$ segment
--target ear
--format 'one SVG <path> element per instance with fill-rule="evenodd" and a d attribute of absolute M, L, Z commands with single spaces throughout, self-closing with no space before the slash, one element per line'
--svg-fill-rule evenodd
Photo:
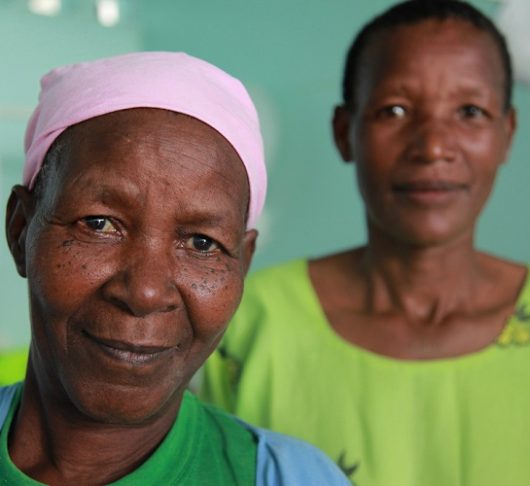
<path fill-rule="evenodd" d="M 512 143 L 513 137 L 517 128 L 517 114 L 515 108 L 511 107 L 508 112 L 505 116 L 505 129 L 507 138 L 506 151 L 503 162 L 508 158 L 508 154 Z"/>
<path fill-rule="evenodd" d="M 508 148 L 512 144 L 513 136 L 517 127 L 517 111 L 512 107 L 506 116 L 507 120 L 506 121 L 506 132 L 508 135 Z"/>
<path fill-rule="evenodd" d="M 34 198 L 27 188 L 16 184 L 13 188 L 9 197 L 6 210 L 6 236 L 9 248 L 15 263 L 18 272 L 22 277 L 26 277 L 26 241 L 27 229 L 32 217 L 34 209 Z"/>
<path fill-rule="evenodd" d="M 258 235 L 257 230 L 254 229 L 246 231 L 243 240 L 243 251 L 242 260 L 244 275 L 246 275 L 249 269 L 256 247 L 256 242 Z"/>
<path fill-rule="evenodd" d="M 332 121 L 333 132 L 335 144 L 344 162 L 350 162 L 354 160 L 354 155 L 349 138 L 351 119 L 351 113 L 343 104 L 335 107 L 334 113 Z"/>

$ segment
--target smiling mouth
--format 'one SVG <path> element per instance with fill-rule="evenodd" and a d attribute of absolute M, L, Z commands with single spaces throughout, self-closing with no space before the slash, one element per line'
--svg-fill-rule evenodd
<path fill-rule="evenodd" d="M 116 360 L 133 365 L 140 365 L 149 363 L 157 360 L 168 354 L 172 351 L 178 350 L 179 346 L 164 346 L 136 345 L 131 343 L 97 337 L 83 330 L 83 334 L 108 356 Z"/>

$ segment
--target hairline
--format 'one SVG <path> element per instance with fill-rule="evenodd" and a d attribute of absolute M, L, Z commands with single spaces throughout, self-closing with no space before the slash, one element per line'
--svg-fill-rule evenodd
<path fill-rule="evenodd" d="M 359 84 L 360 71 L 367 51 L 377 41 L 377 34 L 388 32 L 400 27 L 413 26 L 430 20 L 442 22 L 453 21 L 465 23 L 488 35 L 493 42 L 498 53 L 503 72 L 504 82 L 503 93 L 504 101 L 503 108 L 507 113 L 512 107 L 513 85 L 513 71 L 511 57 L 504 37 L 492 21 L 479 10 L 465 1 L 455 0 L 439 0 L 433 3 L 443 6 L 438 9 L 414 11 L 415 5 L 432 5 L 433 1 L 425 0 L 408 0 L 396 4 L 371 20 L 363 26 L 356 36 L 348 49 L 343 73 L 342 90 L 343 104 L 351 108 L 355 106 L 356 90 Z M 444 5 L 451 5 L 453 9 L 443 9 Z M 455 10 L 453 5 L 459 5 Z"/>

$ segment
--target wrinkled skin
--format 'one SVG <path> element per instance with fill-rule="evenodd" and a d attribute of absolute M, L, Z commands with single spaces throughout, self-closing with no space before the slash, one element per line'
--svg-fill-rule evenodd
<path fill-rule="evenodd" d="M 63 134 L 58 163 L 50 169 L 45 190 L 39 201 L 23 187 L 15 186 L 8 207 L 8 239 L 19 273 L 28 279 L 32 326 L 32 340 L 27 383 L 10 450 L 14 462 L 43 482 L 84 480 L 74 464 L 86 466 L 83 473 L 93 481 L 107 482 L 128 472 L 150 452 L 166 433 L 176 415 L 183 392 L 189 380 L 214 349 L 239 302 L 244 278 L 254 249 L 256 232 L 244 230 L 250 190 L 244 166 L 231 145 L 216 130 L 190 117 L 161 110 L 135 109 L 108 114 L 79 124 Z M 103 439 L 117 441 L 114 471 L 101 466 L 93 471 L 75 456 L 87 457 L 87 449 L 97 460 L 97 447 Z M 60 453 L 49 444 L 68 444 L 70 427 L 83 429 L 85 450 L 81 451 L 78 438 Z M 145 447 L 127 452 L 127 431 L 143 436 Z M 45 447 L 29 451 L 21 447 L 27 434 L 37 435 Z M 37 433 L 24 426 L 31 422 L 41 430 Z M 105 438 L 106 429 L 112 429 L 112 438 Z M 52 425 L 44 431 L 43 422 Z"/>

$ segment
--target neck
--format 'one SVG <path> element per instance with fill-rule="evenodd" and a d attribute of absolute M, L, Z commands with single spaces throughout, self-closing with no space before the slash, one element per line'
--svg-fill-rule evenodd
<path fill-rule="evenodd" d="M 33 372 L 30 358 L 20 409 L 12 425 L 9 438 L 9 453 L 14 464 L 27 475 L 46 484 L 108 484 L 130 473 L 146 460 L 163 439 L 171 427 L 176 417 L 182 396 L 179 399 L 177 404 L 161 416 L 144 425 L 129 426 L 95 423 L 87 417 L 81 417 L 79 412 L 66 411 L 52 394 L 42 393 Z"/>
<path fill-rule="evenodd" d="M 370 242 L 361 255 L 361 269 L 368 283 L 367 305 L 370 310 L 381 309 L 392 309 L 404 314 L 410 323 L 431 325 L 439 323 L 449 315 L 465 307 L 472 297 L 480 275 L 480 266 L 481 255 L 474 250 L 471 232 L 443 245 L 424 247 L 415 246 L 389 238 L 374 231 L 370 231 Z"/>

